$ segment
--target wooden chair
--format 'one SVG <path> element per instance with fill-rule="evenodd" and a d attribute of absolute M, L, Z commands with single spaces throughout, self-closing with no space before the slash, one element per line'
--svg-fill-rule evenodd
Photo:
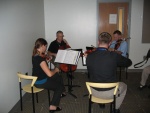
<path fill-rule="evenodd" d="M 33 76 L 25 75 L 18 72 L 17 74 L 19 79 L 19 84 L 20 96 L 20 100 L 21 112 L 23 110 L 22 97 L 22 90 L 26 92 L 27 93 L 31 93 L 32 95 L 32 99 L 33 109 L 33 113 L 35 113 L 35 109 L 34 98 L 34 92 L 36 95 L 36 99 L 38 104 L 38 92 L 40 92 L 44 90 L 45 89 L 38 88 L 37 89 L 34 85 L 37 79 L 37 77 Z M 30 80 L 31 83 L 27 84 L 26 84 L 22 86 L 22 81 L 25 80 Z M 48 94 L 49 106 L 50 104 L 50 93 L 48 89 Z"/>
<path fill-rule="evenodd" d="M 92 102 L 95 103 L 102 104 L 111 103 L 110 106 L 110 113 L 112 113 L 113 110 L 113 113 L 115 113 L 116 99 L 116 94 L 118 89 L 119 83 L 118 82 L 116 83 L 98 83 L 86 82 L 86 85 L 89 92 L 89 106 L 88 113 L 91 113 L 91 106 Z M 94 88 L 102 88 L 100 89 L 107 88 L 115 88 L 114 91 L 114 93 L 112 95 L 113 98 L 112 99 L 108 99 L 98 98 L 92 95 L 91 87 Z"/>

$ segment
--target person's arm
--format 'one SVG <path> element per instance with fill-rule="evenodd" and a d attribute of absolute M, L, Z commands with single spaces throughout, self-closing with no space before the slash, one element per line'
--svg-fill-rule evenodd
<path fill-rule="evenodd" d="M 125 41 L 122 43 L 121 44 L 117 51 L 120 52 L 121 55 L 125 57 L 126 57 L 127 51 L 127 42 Z"/>
<path fill-rule="evenodd" d="M 60 69 L 56 68 L 52 71 L 51 72 L 47 65 L 45 61 L 42 61 L 40 64 L 40 65 L 42 69 L 47 75 L 47 76 L 51 77 L 56 73 L 60 71 L 58 70 Z"/>
<path fill-rule="evenodd" d="M 63 39 L 63 41 L 67 44 L 65 45 L 69 45 L 69 44 L 66 39 Z"/>
<path fill-rule="evenodd" d="M 117 53 L 118 54 L 122 54 L 122 52 L 114 49 L 115 48 L 110 48 L 107 50 L 112 51 L 113 51 Z"/>
<path fill-rule="evenodd" d="M 55 56 L 55 58 L 57 54 L 55 53 L 50 52 L 52 51 L 48 51 L 48 56 Z"/>
<path fill-rule="evenodd" d="M 122 52 L 114 49 L 115 52 L 121 55 L 122 53 Z"/>
<path fill-rule="evenodd" d="M 110 51 L 112 48 L 112 52 L 113 51 L 115 47 L 116 41 L 112 41 L 112 42 L 109 47 Z"/>
<path fill-rule="evenodd" d="M 128 67 L 132 65 L 132 61 L 129 59 L 121 55 L 117 54 L 117 66 L 126 67 Z"/>

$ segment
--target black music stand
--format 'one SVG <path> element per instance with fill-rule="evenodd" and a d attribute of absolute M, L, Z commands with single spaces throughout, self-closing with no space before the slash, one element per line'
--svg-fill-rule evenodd
<path fill-rule="evenodd" d="M 82 87 L 78 85 L 74 85 L 72 84 L 73 74 L 72 75 L 73 71 L 71 69 L 71 65 L 69 63 L 68 66 L 69 72 L 67 72 L 68 84 L 64 86 L 68 86 L 68 93 L 74 97 L 75 98 L 77 98 L 76 95 L 75 95 L 71 92 L 73 91 L 72 88 L 75 87 Z M 80 52 L 80 56 L 82 56 L 83 52 L 82 53 L 82 49 L 72 49 L 70 50 L 79 51 Z M 83 56 L 82 58 L 82 64 L 83 62 Z"/>
<path fill-rule="evenodd" d="M 71 69 L 71 64 L 67 64 L 68 66 L 69 71 L 65 74 L 67 74 L 68 82 L 68 84 L 64 86 L 68 86 L 68 92 L 66 92 L 75 98 L 76 98 L 78 97 L 71 92 L 73 91 L 72 88 L 75 87 L 82 87 L 78 85 L 74 85 L 72 84 L 73 74 L 72 76 L 73 71 Z"/>
<path fill-rule="evenodd" d="M 72 75 L 73 71 L 76 71 L 74 70 L 72 71 L 71 65 L 72 66 L 73 65 L 77 65 L 79 59 L 79 55 L 80 55 L 79 52 L 76 53 L 78 53 L 77 57 L 76 55 L 74 56 L 75 55 L 72 56 L 73 60 L 69 61 L 68 60 L 62 61 L 61 58 L 64 54 L 65 56 L 65 59 L 70 58 L 70 55 L 72 55 L 72 52 L 70 51 L 74 50 L 74 52 L 77 51 L 80 51 L 76 49 L 72 49 L 70 50 L 59 50 L 58 52 L 55 60 L 57 61 L 55 62 L 66 64 L 68 67 L 67 71 L 63 70 L 65 71 L 62 70 L 63 73 L 64 71 L 67 75 L 68 80 L 68 84 L 64 86 L 68 86 L 68 92 L 67 93 L 71 95 L 75 98 L 76 98 L 78 97 L 71 92 L 73 91 L 72 88 L 75 87 L 81 87 L 78 85 L 73 85 L 72 83 L 73 75 Z M 75 60 L 75 62 L 71 62 L 74 60 Z M 66 54 L 63 53 L 65 52 Z"/>
<path fill-rule="evenodd" d="M 86 50 L 88 51 L 91 50 L 91 52 L 94 48 L 95 47 L 90 47 L 86 46 Z M 89 79 L 90 77 L 90 76 L 87 70 L 87 73 L 86 73 L 88 77 Z M 83 66 L 87 66 L 85 63 Z"/>
<path fill-rule="evenodd" d="M 92 47 L 88 47 L 87 45 L 86 49 L 87 51 L 90 50 L 92 51 L 94 48 Z M 89 72 L 87 70 L 87 73 L 84 73 L 88 75 L 88 78 L 90 78 Z M 90 94 L 84 94 L 83 97 L 85 97 L 89 95 Z M 87 66 L 85 63 L 83 66 Z"/>
<path fill-rule="evenodd" d="M 84 65 L 83 53 L 82 49 L 72 49 L 70 50 L 80 51 L 80 57 L 82 57 L 82 65 L 85 66 L 87 65 L 85 63 Z"/>

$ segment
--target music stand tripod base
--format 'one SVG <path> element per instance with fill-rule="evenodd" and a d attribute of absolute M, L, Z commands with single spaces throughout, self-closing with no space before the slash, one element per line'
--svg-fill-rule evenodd
<path fill-rule="evenodd" d="M 64 86 L 68 86 L 68 92 L 66 92 L 75 98 L 76 98 L 78 97 L 71 92 L 73 91 L 72 88 L 75 87 L 82 87 L 78 85 L 72 85 L 72 78 L 73 80 L 72 71 L 70 69 L 70 65 L 67 66 L 69 66 L 69 70 L 71 71 L 67 72 L 68 84 Z"/>

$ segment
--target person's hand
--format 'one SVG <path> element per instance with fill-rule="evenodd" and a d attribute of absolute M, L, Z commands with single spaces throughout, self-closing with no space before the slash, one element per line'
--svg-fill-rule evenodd
<path fill-rule="evenodd" d="M 54 70 L 54 71 L 59 73 L 60 72 L 59 68 L 56 67 Z"/>
<path fill-rule="evenodd" d="M 52 55 L 56 57 L 57 54 L 54 54 Z"/>
<path fill-rule="evenodd" d="M 109 48 L 109 51 L 115 51 L 115 49 L 113 48 Z"/>
<path fill-rule="evenodd" d="M 62 40 L 68 45 L 69 45 L 67 41 L 64 39 Z"/>
<path fill-rule="evenodd" d="M 53 58 L 51 57 L 53 56 L 46 56 L 46 60 L 48 64 L 51 60 Z"/>
<path fill-rule="evenodd" d="M 86 51 L 83 55 L 86 59 L 88 54 L 87 55 Z"/>

